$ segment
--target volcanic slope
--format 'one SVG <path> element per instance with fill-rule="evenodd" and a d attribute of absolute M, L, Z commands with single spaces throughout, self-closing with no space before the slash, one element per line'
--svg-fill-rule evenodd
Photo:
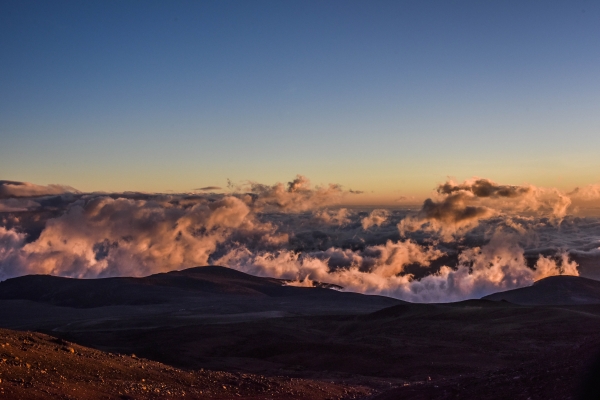
<path fill-rule="evenodd" d="M 152 275 L 142 278 L 71 279 L 46 275 L 33 275 L 9 279 L 0 283 L 0 326 L 13 329 L 62 330 L 62 325 L 68 325 L 68 330 L 87 329 L 103 329 L 150 328 L 158 325 L 175 327 L 201 323 L 231 322 L 296 315 L 331 315 L 367 313 L 405 302 L 381 296 L 369 296 L 321 287 L 306 288 L 290 286 L 283 280 L 253 276 L 232 269 L 215 266 L 208 266 Z"/>
<path fill-rule="evenodd" d="M 26 280 L 40 277 L 24 277 L 0 283 L 0 326 L 38 331 L 96 349 L 124 354 L 134 354 L 177 368 L 222 371 L 232 374 L 251 374 L 274 378 L 282 376 L 368 386 L 385 398 L 465 398 L 564 399 L 573 398 L 587 361 L 600 351 L 600 305 L 523 306 L 501 301 L 475 300 L 446 304 L 413 304 L 383 297 L 346 293 L 328 289 L 290 287 L 277 280 L 255 277 L 218 267 L 204 267 L 141 278 L 115 278 L 84 281 L 85 287 L 77 287 L 81 281 L 44 277 L 47 284 L 29 290 Z M 124 288 L 102 286 L 118 284 L 131 285 Z M 77 299 L 87 299 L 86 308 L 81 306 Z M 152 292 L 161 300 L 152 299 Z M 119 300 L 107 298 L 114 294 Z"/>
<path fill-rule="evenodd" d="M 332 316 L 306 316 L 271 318 L 229 323 L 202 323 L 174 328 L 162 326 L 159 319 L 155 328 L 82 329 L 81 325 L 51 333 L 65 340 L 122 354 L 133 354 L 190 371 L 201 369 L 274 378 L 281 376 L 370 387 L 373 391 L 381 393 L 382 399 L 405 398 L 455 398 L 451 394 L 464 398 L 573 399 L 589 358 L 600 351 L 600 305 L 591 305 L 562 307 L 520 306 L 502 302 L 476 300 L 452 304 L 403 304 L 368 314 Z"/>
<path fill-rule="evenodd" d="M 486 300 L 499 301 L 504 300 L 514 304 L 527 305 L 573 305 L 600 304 L 600 281 L 574 276 L 566 276 L 565 275 L 548 277 L 535 282 L 532 286 L 501 292 L 495 293 L 482 298 Z"/>
<path fill-rule="evenodd" d="M 0 398 L 14 400 L 67 399 L 227 399 L 235 398 L 257 399 L 348 399 L 363 398 L 371 392 L 368 388 L 317 381 L 276 377 L 266 377 L 249 374 L 239 374 L 206 370 L 186 371 L 131 355 L 115 354 L 91 349 L 38 333 L 22 332 L 0 329 Z"/>
<path fill-rule="evenodd" d="M 88 308 L 117 305 L 133 305 L 160 304 L 187 301 L 195 297 L 205 298 L 217 295 L 261 297 L 303 297 L 318 298 L 329 301 L 343 300 L 356 303 L 373 304 L 372 308 L 389 306 L 400 301 L 380 296 L 365 296 L 354 293 L 343 293 L 333 289 L 342 289 L 338 286 L 320 283 L 310 289 L 288 285 L 289 281 L 280 279 L 257 277 L 229 268 L 217 266 L 205 266 L 157 274 L 142 278 L 122 277 L 95 279 L 76 279 L 59 277 L 48 275 L 31 275 L 14 278 L 0 282 L 0 300 L 19 299 L 77 308 Z"/>

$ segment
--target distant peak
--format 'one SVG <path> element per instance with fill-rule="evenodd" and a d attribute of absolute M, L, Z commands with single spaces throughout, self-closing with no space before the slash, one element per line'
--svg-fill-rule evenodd
<path fill-rule="evenodd" d="M 549 276 L 538 280 L 533 283 L 533 285 L 542 285 L 552 283 L 564 282 L 569 281 L 582 281 L 580 282 L 589 281 L 595 281 L 591 279 L 573 275 L 555 275 L 553 276 Z"/>
<path fill-rule="evenodd" d="M 210 265 L 208 266 L 202 266 L 194 267 L 176 271 L 169 272 L 169 274 L 198 274 L 218 276 L 226 276 L 230 277 L 234 276 L 241 277 L 254 276 L 231 268 L 222 266 Z"/>

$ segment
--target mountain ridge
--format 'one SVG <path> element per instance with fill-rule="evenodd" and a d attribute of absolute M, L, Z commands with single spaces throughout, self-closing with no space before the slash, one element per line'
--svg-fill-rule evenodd
<path fill-rule="evenodd" d="M 495 293 L 482 297 L 483 300 L 502 301 L 502 300 L 521 305 L 573 305 L 600 304 L 600 281 L 578 276 L 564 275 L 545 277 L 535 282 L 531 286 L 500 292 Z"/>
<path fill-rule="evenodd" d="M 386 298 L 382 296 L 367 296 L 356 293 L 342 292 L 333 289 L 342 289 L 335 285 L 319 283 L 313 288 L 290 286 L 288 280 L 255 276 L 230 268 L 219 266 L 203 266 L 154 274 L 144 277 L 115 277 L 91 279 L 68 278 L 49 275 L 29 275 L 13 278 L 0 282 L 0 300 L 27 300 L 66 307 L 81 308 L 88 308 L 119 305 L 152 305 L 185 301 L 190 298 L 202 298 L 219 296 L 248 297 L 254 298 L 322 296 L 326 298 L 350 297 L 357 296 Z"/>

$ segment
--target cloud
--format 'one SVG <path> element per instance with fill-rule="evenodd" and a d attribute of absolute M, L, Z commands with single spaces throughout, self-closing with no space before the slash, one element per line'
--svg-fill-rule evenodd
<path fill-rule="evenodd" d="M 217 261 L 222 264 L 259 276 L 272 276 L 291 280 L 300 286 L 313 281 L 327 282 L 342 286 L 345 291 L 384 295 L 416 302 L 446 302 L 480 297 L 501 290 L 507 290 L 530 285 L 536 280 L 544 277 L 563 273 L 577 275 L 577 264 L 569 260 L 567 253 L 562 253 L 558 260 L 540 256 L 534 270 L 528 266 L 522 249 L 512 235 L 496 234 L 487 245 L 465 250 L 459 254 L 459 264 L 454 268 L 444 265 L 438 272 L 416 280 L 409 274 L 401 274 L 406 266 L 412 263 L 418 263 L 425 266 L 444 254 L 432 247 L 424 247 L 410 241 L 396 243 L 389 241 L 384 245 L 369 247 L 362 252 L 332 248 L 325 252 L 304 254 L 287 251 L 254 253 L 246 248 L 237 248 Z M 344 267 L 332 268 L 332 260 L 337 264 Z"/>
<path fill-rule="evenodd" d="M 363 251 L 354 251 L 349 249 L 331 248 L 325 251 L 302 253 L 285 250 L 273 252 L 264 252 L 256 253 L 247 248 L 242 247 L 233 250 L 214 262 L 260 276 L 273 276 L 300 282 L 305 280 L 318 281 L 339 284 L 343 282 L 356 288 L 359 282 L 351 282 L 347 280 L 340 280 L 340 276 L 345 276 L 352 271 L 362 271 L 382 277 L 392 277 L 403 272 L 405 266 L 414 263 L 426 266 L 432 261 L 443 255 L 441 251 L 432 247 L 421 246 L 411 241 L 393 242 L 389 241 L 381 245 L 369 246 Z M 361 291 L 368 290 L 364 286 Z"/>
<path fill-rule="evenodd" d="M 459 192 L 471 192 L 474 196 L 482 198 L 486 197 L 499 198 L 503 197 L 512 198 L 522 197 L 531 193 L 535 189 L 531 186 L 521 186 L 499 185 L 488 179 L 474 178 L 457 185 L 451 180 L 438 186 L 437 191 L 438 193 L 448 195 Z"/>
<path fill-rule="evenodd" d="M 500 185 L 488 179 L 474 178 L 458 184 L 451 180 L 438 186 L 436 190 L 438 198 L 425 200 L 420 211 L 414 216 L 409 217 L 399 223 L 398 227 L 402 235 L 419 230 L 437 231 L 446 240 L 451 240 L 453 236 L 462 234 L 478 225 L 481 221 L 495 216 L 526 212 L 547 215 L 558 221 L 564 217 L 571 202 L 568 196 L 553 188 L 539 188 L 531 185 L 523 186 Z"/>
<path fill-rule="evenodd" d="M 571 192 L 567 194 L 571 199 L 576 200 L 588 201 L 592 201 L 600 199 L 600 184 L 591 184 L 581 188 L 577 187 Z"/>
<path fill-rule="evenodd" d="M 476 199 L 483 200 L 490 199 L 495 208 L 518 212 L 523 211 L 539 211 L 560 219 L 565 216 L 571 201 L 569 197 L 555 188 L 542 188 L 531 185 L 520 186 L 506 185 L 500 185 L 488 179 L 477 178 L 473 178 L 459 185 L 451 181 L 439 186 L 437 190 L 439 194 L 448 194 L 464 192 L 469 192 L 473 194 Z"/>
<path fill-rule="evenodd" d="M 300 175 L 285 185 L 279 182 L 274 185 L 267 185 L 256 183 L 249 183 L 250 196 L 248 200 L 252 207 L 258 210 L 275 210 L 287 212 L 298 212 L 321 208 L 329 205 L 338 204 L 341 200 L 348 192 L 345 192 L 340 185 L 332 184 L 323 187 L 317 186 L 313 188 L 308 178 Z"/>
<path fill-rule="evenodd" d="M 469 204 L 473 199 L 473 195 L 467 192 L 459 192 L 447 196 L 442 200 L 437 202 L 431 199 L 426 199 L 417 215 L 412 217 L 407 217 L 398 224 L 398 228 L 402 235 L 416 230 L 423 229 L 439 232 L 445 240 L 451 240 L 452 235 L 463 232 L 477 226 L 480 220 L 494 216 L 497 212 L 489 207 L 470 205 Z"/>
<path fill-rule="evenodd" d="M 21 212 L 34 210 L 40 207 L 40 204 L 37 202 L 27 198 L 8 198 L 6 199 L 0 199 L 0 212 Z"/>
<path fill-rule="evenodd" d="M 313 215 L 315 220 L 321 223 L 329 225 L 343 226 L 351 222 L 350 215 L 351 217 L 351 212 L 345 208 L 341 208 L 335 211 L 331 210 L 327 210 L 327 209 L 314 212 Z"/>
<path fill-rule="evenodd" d="M 393 201 L 396 203 L 410 203 L 416 201 L 416 197 L 414 196 L 400 196 Z"/>
<path fill-rule="evenodd" d="M 558 261 L 549 257 L 540 256 L 535 265 L 534 279 L 537 280 L 550 276 L 559 275 L 568 275 L 579 276 L 578 267 L 577 263 L 569 259 L 569 256 L 567 252 L 561 252 Z"/>
<path fill-rule="evenodd" d="M 16 272 L 37 273 L 76 277 L 137 276 L 207 264 L 209 256 L 228 240 L 245 240 L 256 245 L 273 246 L 287 240 L 287 235 L 277 233 L 271 224 L 257 221 L 246 204 L 236 197 L 228 196 L 216 201 L 195 200 L 192 204 L 172 204 L 173 198 L 161 196 L 148 200 L 138 200 L 97 196 L 76 201 L 59 217 L 48 220 L 38 239 L 22 246 L 17 252 L 13 251 L 0 262 L 0 277 L 14 276 Z"/>
<path fill-rule="evenodd" d="M 222 188 L 218 186 L 209 186 L 205 187 L 199 188 L 194 189 L 194 191 L 218 191 L 222 190 Z"/>
<path fill-rule="evenodd" d="M 366 230 L 373 226 L 380 226 L 388 220 L 390 214 L 388 210 L 382 209 L 375 209 L 366 217 L 361 220 L 362 229 Z"/>
<path fill-rule="evenodd" d="M 52 184 L 52 185 L 43 186 L 25 182 L 21 182 L 4 180 L 0 180 L 0 199 L 27 197 L 37 197 L 51 195 L 57 195 L 67 193 L 78 193 L 77 190 L 69 186 Z"/>
<path fill-rule="evenodd" d="M 349 194 L 338 185 L 314 186 L 304 177 L 298 176 L 286 184 L 265 185 L 249 183 L 233 189 L 231 193 L 158 194 L 130 192 L 120 193 L 67 193 L 37 197 L 9 197 L 0 200 L 0 279 L 34 273 L 86 278 L 116 276 L 137 276 L 209 264 L 220 264 L 257 275 L 287 279 L 294 285 L 311 285 L 315 281 L 337 284 L 348 291 L 391 296 L 412 301 L 450 301 L 482 296 L 497 291 L 528 285 L 537 279 L 554 274 L 578 274 L 577 265 L 568 255 L 597 257 L 600 217 L 558 216 L 567 210 L 563 194 L 554 189 L 500 185 L 478 178 L 458 184 L 451 181 L 439 186 L 434 197 L 426 201 L 417 213 L 396 207 L 359 210 L 331 207 Z"/>

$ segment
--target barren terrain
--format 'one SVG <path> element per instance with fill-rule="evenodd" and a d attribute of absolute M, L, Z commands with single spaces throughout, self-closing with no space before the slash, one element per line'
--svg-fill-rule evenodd
<path fill-rule="evenodd" d="M 224 399 L 241 397 L 251 399 L 351 399 L 364 397 L 371 391 L 367 388 L 283 377 L 266 377 L 250 374 L 241 374 L 201 370 L 185 371 L 132 355 L 114 354 L 91 349 L 38 333 L 0 330 L 0 397 L 10 399 L 42 399 L 49 398 L 72 399 L 125 399 L 148 398 L 175 399 L 187 398 L 194 399 Z"/>
<path fill-rule="evenodd" d="M 207 267 L 134 279 L 80 280 L 39 276 L 17 278 L 0 283 L 0 325 L 7 328 L 42 332 L 60 339 L 37 334 L 2 331 L 7 345 L 3 350 L 2 389 L 26 398 L 40 398 L 85 393 L 85 397 L 117 396 L 179 398 L 184 391 L 189 398 L 261 398 L 361 398 L 390 399 L 401 398 L 430 399 L 462 398 L 575 399 L 588 368 L 600 350 L 600 304 L 518 305 L 504 301 L 474 300 L 445 304 L 413 304 L 383 297 L 344 293 L 332 289 L 290 287 L 275 279 L 255 277 L 218 267 Z M 545 298 L 558 298 L 551 291 L 574 293 L 585 288 L 586 299 L 593 297 L 593 283 L 570 277 L 559 277 L 529 288 L 537 292 L 546 286 Z"/>

